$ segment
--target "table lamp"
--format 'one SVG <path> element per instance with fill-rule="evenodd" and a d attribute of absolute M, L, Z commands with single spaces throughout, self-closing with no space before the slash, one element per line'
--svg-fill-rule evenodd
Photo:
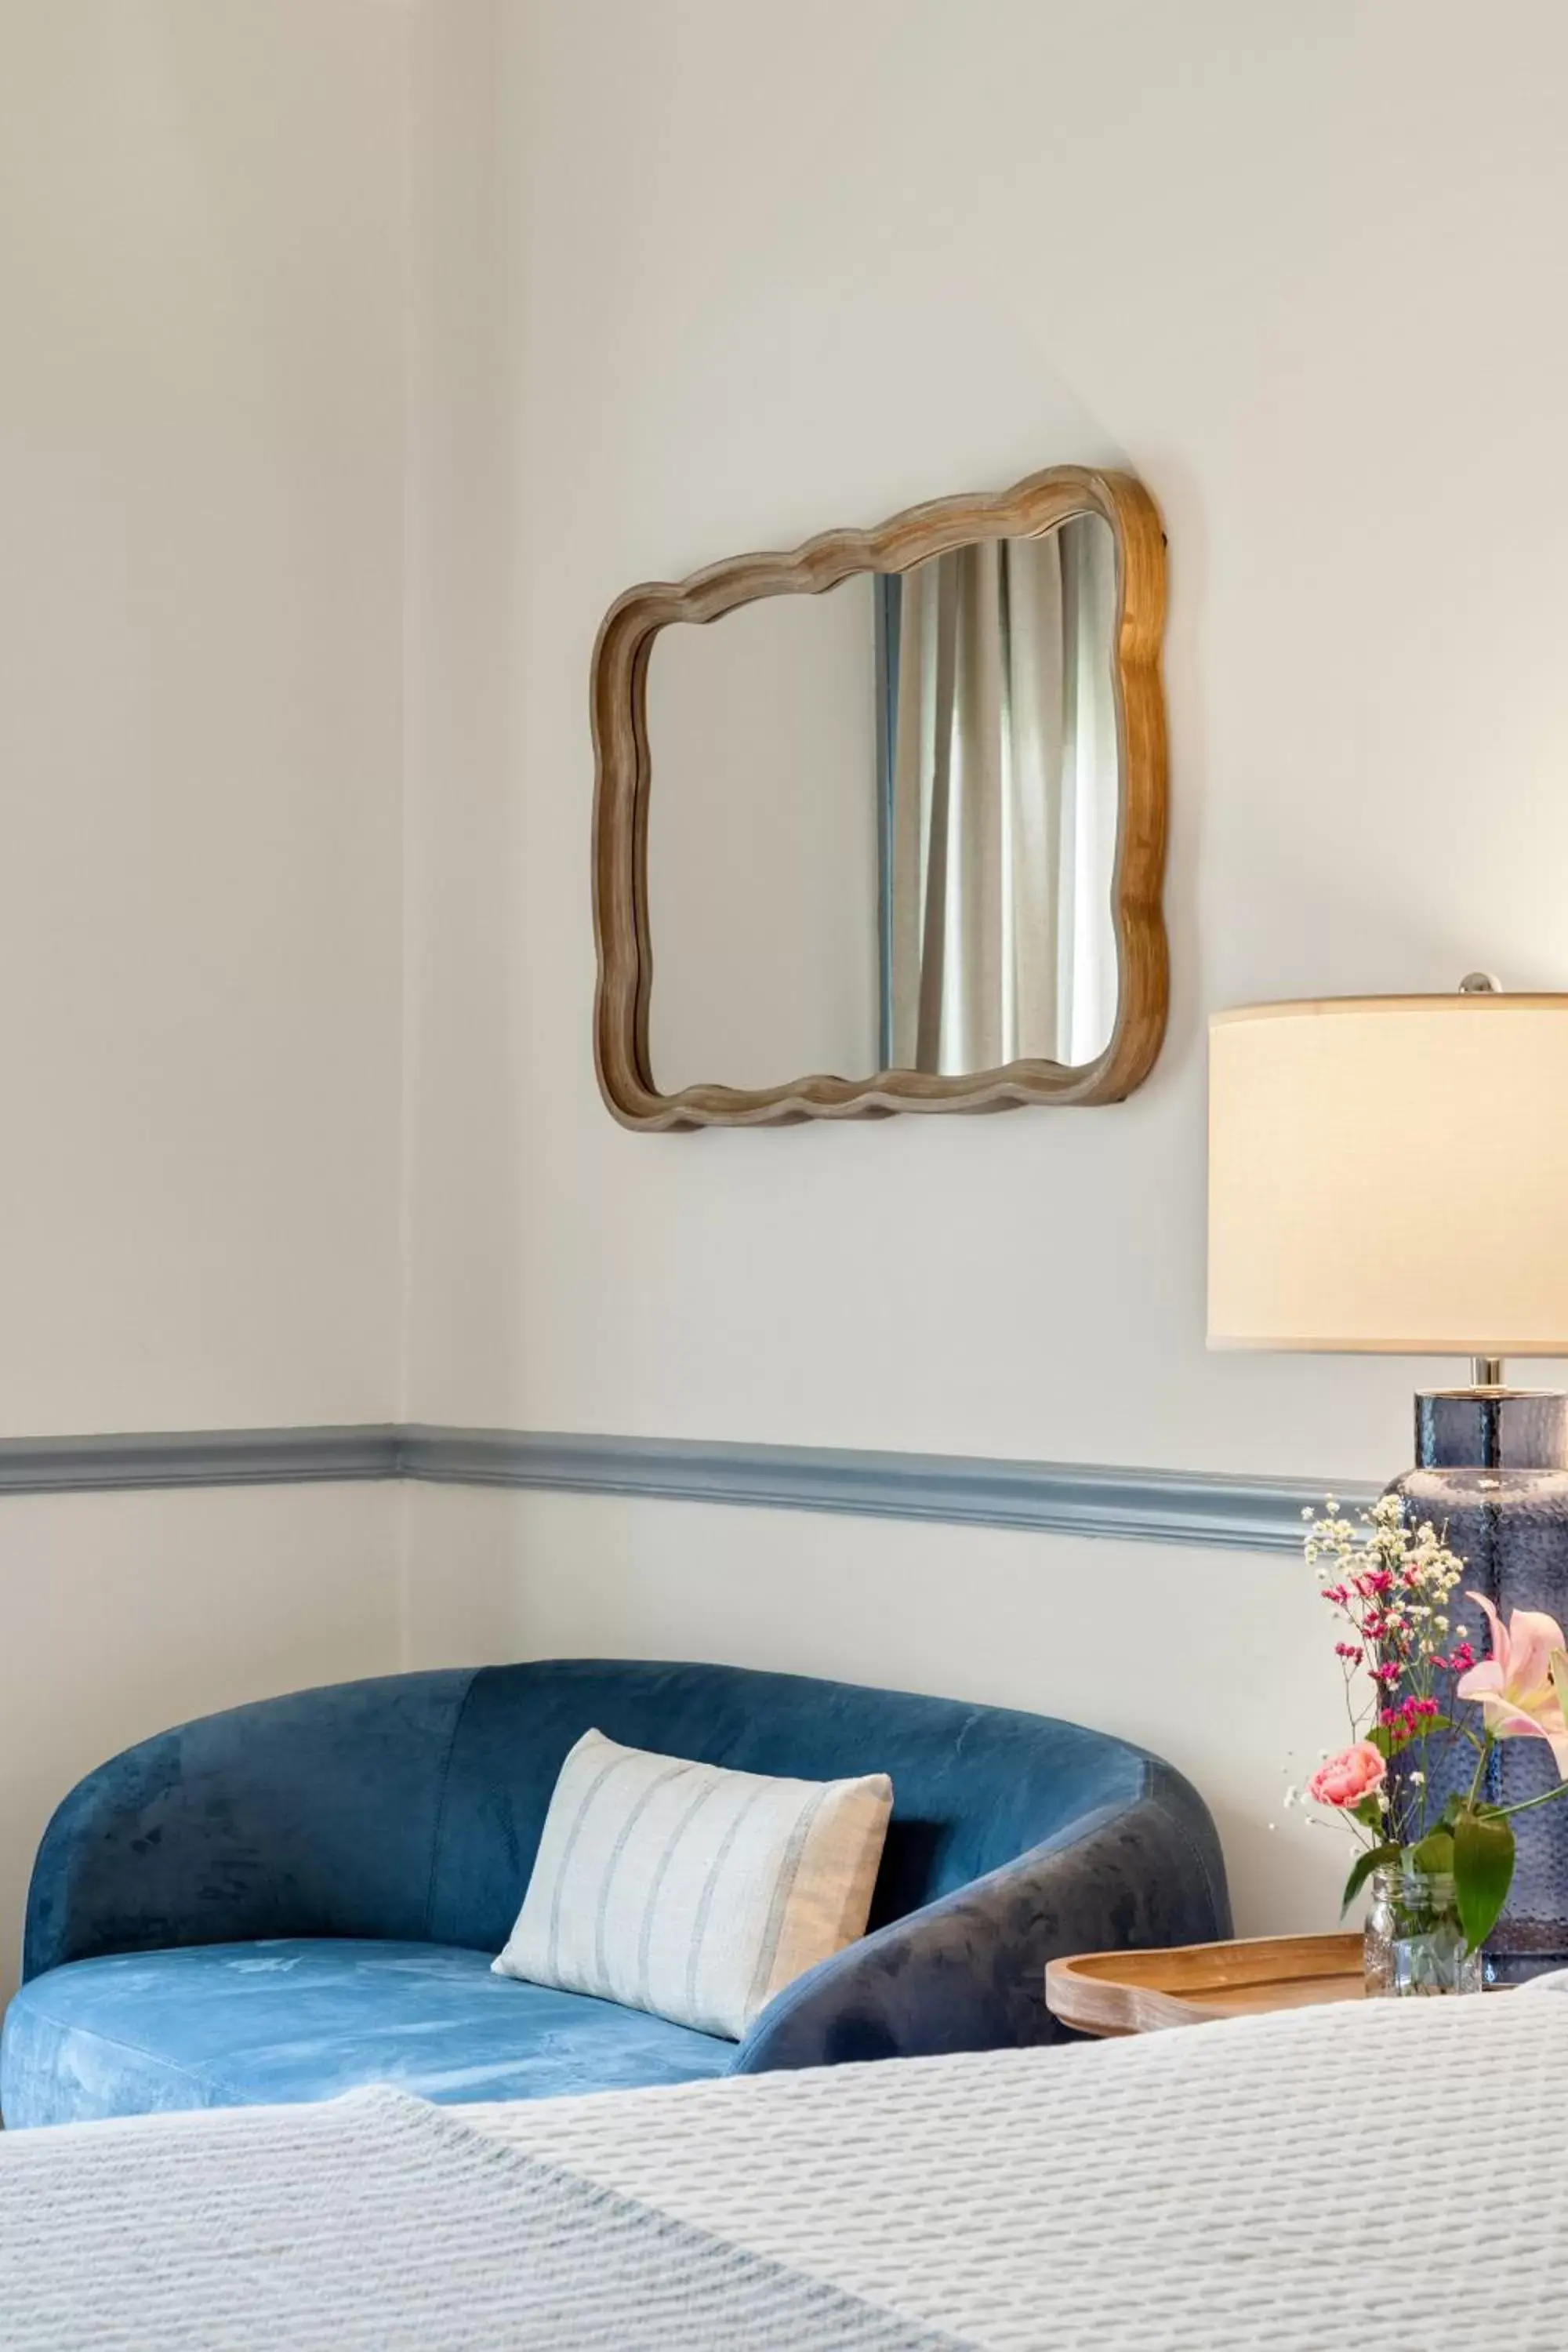
<path fill-rule="evenodd" d="M 1516 1606 L 1544 1610 L 1568 1627 L 1568 1395 L 1505 1385 L 1506 1358 L 1568 1355 L 1568 994 L 1506 994 L 1478 973 L 1457 994 L 1310 1001 L 1247 1007 L 1215 1016 L 1210 1037 L 1208 1336 L 1211 1348 L 1468 1357 L 1469 1384 L 1415 1396 L 1415 1469 L 1393 1482 L 1413 1520 L 1430 1518 L 1467 1563 L 1466 1583 L 1506 1613 Z M 1568 1963 L 1568 1806 L 1545 1806 L 1517 1817 L 1518 1864 L 1509 1905 L 1488 1947 L 1493 1977 L 1503 1983 Z M 1507 1803 L 1552 1785 L 1555 1769 L 1544 1741 L 1509 1740 L 1493 1751 L 1489 1794 Z"/>

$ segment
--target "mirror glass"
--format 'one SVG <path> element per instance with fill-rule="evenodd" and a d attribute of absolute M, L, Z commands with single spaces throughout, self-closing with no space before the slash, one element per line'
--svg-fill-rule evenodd
<path fill-rule="evenodd" d="M 648 1053 L 654 1084 L 666 1094 L 707 1082 L 759 1089 L 809 1073 L 863 1078 L 887 1067 L 964 1076 L 1026 1058 L 1079 1066 L 1104 1051 L 1116 1021 L 1118 977 L 1111 891 L 1122 793 L 1115 698 L 1116 554 L 1110 523 L 1085 513 L 1037 536 L 973 542 L 899 573 L 861 572 L 822 594 L 777 594 L 736 608 L 706 625 L 678 622 L 659 633 L 647 668 L 647 898 L 652 961 Z"/>

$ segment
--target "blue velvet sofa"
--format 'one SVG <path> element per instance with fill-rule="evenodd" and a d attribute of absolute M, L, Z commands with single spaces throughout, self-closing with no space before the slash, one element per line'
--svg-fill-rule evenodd
<path fill-rule="evenodd" d="M 7 2012 L 0 2052 L 0 2108 L 11 2128 L 156 2110 L 308 2100 L 382 2080 L 438 2101 L 522 2098 L 849 2060 L 1040 2042 L 1059 2032 L 1042 2004 L 1044 1963 L 1061 1951 L 1205 1940 L 1229 1932 L 1224 1869 L 1211 1819 L 1192 1787 L 1159 1759 L 1097 1732 L 1022 1713 L 778 1675 L 693 1664 L 552 1662 L 405 1675 L 307 1692 L 215 1715 L 146 1741 L 93 1772 L 65 1800 L 47 1831 L 30 1883 L 21 1990 Z M 489 1973 L 520 1905 L 561 1760 L 590 1726 L 624 1743 L 765 1773 L 826 1778 L 888 1770 L 896 1801 L 868 1937 L 786 1987 L 738 2045 L 603 2001 L 523 1984 Z"/>

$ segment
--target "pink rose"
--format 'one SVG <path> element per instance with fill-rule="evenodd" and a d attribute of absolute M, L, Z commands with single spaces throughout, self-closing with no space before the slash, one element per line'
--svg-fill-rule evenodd
<path fill-rule="evenodd" d="M 1328 1760 L 1314 1772 L 1308 1783 L 1308 1795 L 1317 1803 L 1338 1809 L 1351 1809 L 1383 1784 L 1387 1769 L 1384 1759 L 1370 1742 L 1361 1741 Z"/>

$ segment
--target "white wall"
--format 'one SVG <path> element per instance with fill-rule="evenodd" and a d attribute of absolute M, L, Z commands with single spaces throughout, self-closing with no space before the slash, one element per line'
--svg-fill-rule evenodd
<path fill-rule="evenodd" d="M 0 78 L 0 478 L 5 854 L 0 859 L 0 1054 L 6 1130 L 0 1177 L 0 1430 L 22 1433 L 352 1421 L 389 1415 L 396 1376 L 402 560 L 404 24 L 376 0 L 10 0 Z"/>
<path fill-rule="evenodd" d="M 508 377 L 466 387 L 492 438 L 473 443 L 463 560 L 510 583 L 503 643 L 456 696 L 492 712 L 486 758 L 414 780 L 416 808 L 443 812 L 443 853 L 413 875 L 424 951 L 416 1017 L 441 1086 L 415 1100 L 414 1400 L 428 1417 L 1371 1475 L 1403 1458 L 1414 1366 L 1209 1358 L 1203 1337 L 1203 1016 L 1215 1004 L 1323 989 L 1447 986 L 1477 962 L 1520 984 L 1568 979 L 1556 882 L 1568 845 L 1568 718 L 1552 656 L 1568 609 L 1556 544 L 1568 492 L 1559 446 L 1568 334 L 1540 276 L 1567 173 L 1547 131 L 1568 32 L 1549 6 L 1519 7 L 1482 39 L 1464 6 L 1332 3 L 1303 17 L 1230 5 L 1073 6 L 997 0 L 986 10 L 802 0 L 785 35 L 773 8 L 725 0 L 566 8 L 520 5 L 472 10 L 501 26 L 466 134 L 500 156 L 473 310 Z M 589 1055 L 587 656 L 602 609 L 626 583 L 1066 457 L 1121 457 L 1151 482 L 1171 530 L 1173 1022 L 1155 1077 L 1124 1108 L 662 1139 L 621 1132 L 599 1105 Z M 1093 90 L 1093 105 L 1055 105 L 1042 136 L 1042 91 Z"/>
<path fill-rule="evenodd" d="M 383 1420 L 396 1404 L 405 21 L 377 0 L 5 0 L 0 47 L 0 1435 Z M 397 1495 L 389 1488 L 317 1489 L 0 1499 L 0 2000 L 13 1968 L 27 1860 L 50 1808 L 80 1773 L 134 1737 L 234 1700 L 398 1662 Z"/>
<path fill-rule="evenodd" d="M 1407 1460 L 1412 1363 L 1211 1358 L 1203 1348 L 1204 1015 L 1267 995 L 1448 986 L 1477 963 L 1520 985 L 1565 984 L 1568 721 L 1558 650 L 1568 629 L 1567 328 L 1558 236 L 1568 184 L 1557 117 L 1568 26 L 1547 0 L 1478 18 L 1460 0 L 1261 9 L 1245 0 L 801 0 L 785 13 L 757 0 L 479 0 L 447 24 L 432 174 L 446 187 L 444 564 L 483 605 L 483 644 L 439 612 L 417 658 L 432 716 L 469 754 L 414 766 L 411 1406 L 424 1419 L 1375 1477 Z M 623 1133 L 598 1103 L 590 1062 L 587 657 L 601 612 L 623 586 L 1063 459 L 1127 463 L 1160 499 L 1171 534 L 1173 1027 L 1153 1080 L 1122 1108 L 659 1138 Z M 1191 1762 L 1226 1822 L 1246 1917 L 1326 1918 L 1339 1856 L 1296 1830 L 1274 1864 L 1268 1837 L 1288 1759 L 1339 1729 L 1288 1565 L 798 1517 L 443 1495 L 416 1501 L 430 1650 L 637 1646 L 789 1663 L 1051 1704 L 1157 1738 Z M 1412 1104 L 1411 1182 L 1437 1121 L 1464 1107 Z M 1114 1638 L 1071 1638 L 1104 1610 Z"/>

